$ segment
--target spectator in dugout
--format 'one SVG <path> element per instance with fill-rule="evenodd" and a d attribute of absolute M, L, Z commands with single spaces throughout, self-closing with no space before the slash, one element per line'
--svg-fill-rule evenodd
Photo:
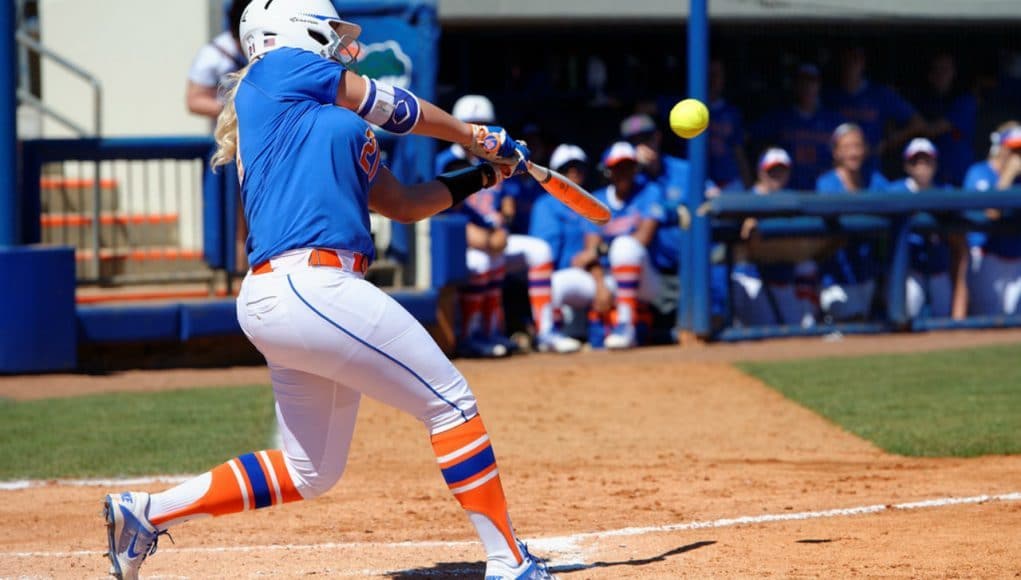
<path fill-rule="evenodd" d="M 876 260 L 874 243 L 866 240 L 850 240 L 821 266 L 822 288 L 820 294 L 820 306 L 826 315 L 836 321 L 865 320 L 870 314 L 875 290 L 878 267 Z M 877 171 L 866 166 L 869 150 L 863 129 L 855 123 L 844 123 L 835 130 L 832 137 L 834 169 L 820 176 L 816 184 L 816 190 L 821 195 L 852 195 L 868 191 L 875 192 L 886 190 L 889 182 Z"/>
<path fill-rule="evenodd" d="M 914 107 L 891 88 L 870 82 L 865 76 L 867 61 L 864 49 L 857 47 L 844 49 L 841 54 L 841 73 L 839 86 L 827 95 L 827 104 L 847 121 L 857 124 L 862 130 L 869 153 L 864 167 L 867 173 L 880 168 L 879 159 L 889 150 L 895 150 L 912 137 L 924 134 L 927 127 L 924 120 Z M 895 130 L 887 134 L 887 125 L 896 125 Z"/>
<path fill-rule="evenodd" d="M 809 240 L 763 240 L 757 232 L 758 222 L 755 218 L 747 218 L 741 225 L 741 242 L 733 247 L 735 265 L 731 274 L 731 287 L 734 323 L 742 326 L 791 325 L 811 328 L 816 322 L 817 298 L 816 294 L 817 268 L 812 258 L 819 243 Z M 790 179 L 793 162 L 788 152 L 781 148 L 770 148 L 765 151 L 758 163 L 756 181 L 748 192 L 754 195 L 768 195 L 785 190 Z"/>
<path fill-rule="evenodd" d="M 649 115 L 637 114 L 625 119 L 621 125 L 621 137 L 634 146 L 640 170 L 640 178 L 657 184 L 662 194 L 658 201 L 649 207 L 651 217 L 657 224 L 651 245 L 647 245 L 652 266 L 659 275 L 659 291 L 651 301 L 656 311 L 667 318 L 677 307 L 677 302 L 680 292 L 678 275 L 682 233 L 678 220 L 677 208 L 688 198 L 690 166 L 686 160 L 664 154 L 662 150 L 663 135 Z M 710 197 L 720 194 L 719 188 L 710 180 L 706 180 L 705 197 Z M 714 311 L 719 310 L 718 306 L 714 304 Z"/>
<path fill-rule="evenodd" d="M 552 196 L 545 195 L 538 198 L 533 206 L 529 232 L 531 236 L 544 240 L 550 247 L 553 255 L 554 269 L 551 279 L 553 325 L 557 332 L 575 338 L 583 338 L 586 333 L 587 314 L 594 302 L 601 311 L 608 311 L 612 304 L 612 293 L 606 281 L 606 274 L 600 261 L 591 259 L 585 251 L 585 235 L 589 228 L 585 219 Z M 550 168 L 561 173 L 580 186 L 584 186 L 588 176 L 588 157 L 580 147 L 570 144 L 562 144 L 553 151 L 550 160 Z"/>
<path fill-rule="evenodd" d="M 952 234 L 912 232 L 909 237 L 910 268 L 906 285 L 906 298 L 908 313 L 911 318 L 922 316 L 937 318 L 952 317 L 959 320 L 966 317 L 968 298 L 967 275 L 968 252 L 964 237 L 958 234 Z M 889 184 L 889 192 L 915 194 L 947 189 L 938 185 L 936 179 L 940 156 L 936 147 L 929 139 L 915 138 L 904 148 L 903 157 L 905 178 Z"/>
<path fill-rule="evenodd" d="M 794 85 L 794 105 L 768 113 L 752 127 L 753 140 L 758 143 L 773 143 L 789 152 L 793 157 L 792 173 L 789 185 L 790 189 L 804 191 L 813 190 L 818 176 L 833 166 L 830 143 L 833 132 L 843 121 L 839 115 L 821 105 L 820 99 L 821 81 L 820 71 L 814 64 L 804 63 L 798 67 Z"/>
<path fill-rule="evenodd" d="M 969 310 L 974 315 L 987 315 L 992 316 L 1017 314 L 1021 293 L 1021 235 L 1016 233 L 994 232 L 973 232 L 968 235 L 971 260 L 969 276 L 970 299 Z M 991 137 L 992 143 L 987 160 L 974 164 L 967 172 L 964 184 L 965 191 L 1001 191 L 1018 187 L 1021 183 L 1021 126 L 1014 120 L 1001 125 Z M 1004 216 L 1000 210 L 987 210 L 984 217 L 991 222 L 997 222 Z"/>
<path fill-rule="evenodd" d="M 602 161 L 609 184 L 593 194 L 611 209 L 611 220 L 606 224 L 599 227 L 586 222 L 585 247 L 573 261 L 574 266 L 591 272 L 595 280 L 595 294 L 592 298 L 593 314 L 609 329 L 604 338 L 604 347 L 615 350 L 631 348 L 637 345 L 637 326 L 642 307 L 658 296 L 660 288 L 659 274 L 652 265 L 650 252 L 659 224 L 655 209 L 663 198 L 663 193 L 656 181 L 641 178 L 639 173 L 638 154 L 634 146 L 623 140 L 613 144 L 604 155 Z M 600 273 L 610 270 L 610 280 L 601 280 Z"/>
<path fill-rule="evenodd" d="M 709 106 L 711 122 L 708 129 L 709 141 L 709 179 L 718 185 L 723 190 L 744 190 L 746 185 L 753 181 L 744 150 L 745 138 L 742 114 L 736 107 L 726 101 L 724 95 L 726 84 L 726 77 L 724 65 L 720 60 L 714 58 L 709 67 Z"/>
<path fill-rule="evenodd" d="M 940 153 L 939 169 L 936 178 L 936 183 L 958 186 L 962 184 L 966 172 L 975 159 L 973 144 L 975 140 L 978 106 L 975 95 L 959 86 L 955 60 L 951 55 L 943 53 L 935 56 L 930 63 L 928 74 L 928 89 L 917 100 L 919 111 L 928 123 L 928 133 Z"/>

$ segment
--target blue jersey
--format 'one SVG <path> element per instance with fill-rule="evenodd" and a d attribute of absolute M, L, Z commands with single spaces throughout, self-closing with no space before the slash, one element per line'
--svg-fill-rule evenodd
<path fill-rule="evenodd" d="M 650 217 L 660 223 L 652 243 L 649 249 L 652 262 L 657 269 L 663 272 L 675 272 L 678 268 L 682 232 L 674 217 L 679 206 L 687 200 L 688 194 L 690 167 L 686 160 L 664 155 L 661 160 L 662 168 L 661 174 L 655 178 L 654 183 L 659 186 L 661 195 L 649 208 Z M 715 186 L 711 180 L 704 185 L 708 189 Z"/>
<path fill-rule="evenodd" d="M 741 176 L 735 152 L 737 148 L 743 146 L 745 139 L 742 116 L 739 110 L 726 102 L 722 98 L 710 103 L 709 146 L 709 178 L 724 188 L 736 183 L 741 185 Z"/>
<path fill-rule="evenodd" d="M 951 130 L 933 139 L 935 145 L 940 155 L 940 160 L 937 177 L 940 182 L 956 185 L 962 184 L 966 173 L 974 160 L 974 150 L 973 145 L 977 127 L 977 101 L 973 95 L 967 93 L 949 97 L 932 97 L 922 100 L 919 104 L 919 110 L 930 122 L 945 118 L 952 126 Z"/>
<path fill-rule="evenodd" d="M 831 170 L 818 177 L 815 187 L 817 192 L 821 194 L 844 194 L 851 193 L 846 188 L 835 170 Z M 874 171 L 869 174 L 869 178 L 864 190 L 868 192 L 882 192 L 888 190 L 889 183 L 884 176 Z"/>
<path fill-rule="evenodd" d="M 526 175 L 524 175 L 505 182 L 505 194 L 514 200 L 515 212 L 510 224 L 510 232 L 516 234 L 525 234 L 529 232 L 533 206 L 539 198 L 545 197 L 545 192 L 537 181 Z"/>
<path fill-rule="evenodd" d="M 848 285 L 861 284 L 874 279 L 880 270 L 873 242 L 852 240 L 821 266 L 824 287 L 833 284 Z M 819 177 L 816 188 L 820 195 L 851 195 L 837 175 L 836 170 L 832 170 Z M 866 191 L 878 192 L 885 191 L 888 184 L 885 178 L 877 172 L 873 172 L 866 185 Z"/>
<path fill-rule="evenodd" d="M 359 252 L 372 259 L 375 254 L 370 228 L 367 198 L 381 165 L 381 150 L 369 125 L 354 113 L 334 105 L 344 67 L 309 52 L 293 48 L 281 48 L 267 54 L 251 66 L 237 93 L 235 101 L 239 123 L 239 166 L 242 177 L 242 201 L 250 232 L 247 243 L 249 263 L 257 264 L 288 250 L 311 247 L 342 249 Z"/>
<path fill-rule="evenodd" d="M 932 275 L 948 273 L 951 265 L 951 254 L 949 245 L 942 235 L 936 232 L 922 233 L 911 231 L 908 237 L 909 250 L 911 269 L 920 273 Z M 902 179 L 889 184 L 887 191 L 904 194 L 919 193 L 914 182 L 907 179 Z M 941 187 L 928 190 L 931 191 L 948 189 Z"/>
<path fill-rule="evenodd" d="M 469 222 L 487 229 L 505 228 L 505 221 L 501 210 L 502 200 L 504 196 L 504 183 L 499 186 L 482 190 L 467 198 L 461 206 L 461 212 L 467 217 Z"/>
<path fill-rule="evenodd" d="M 827 104 L 849 122 L 854 122 L 862 128 L 871 156 L 866 168 L 870 170 L 875 169 L 879 143 L 883 140 L 883 134 L 887 124 L 892 121 L 900 125 L 907 123 L 917 113 L 912 105 L 889 87 L 865 82 L 856 93 L 850 94 L 843 90 L 837 90 L 829 93 Z"/>
<path fill-rule="evenodd" d="M 532 208 L 531 222 L 528 234 L 546 241 L 552 249 L 554 265 L 557 270 L 569 268 L 574 257 L 585 248 L 585 234 L 588 229 L 586 220 L 555 198 L 551 196 L 546 195 L 537 199 Z"/>
<path fill-rule="evenodd" d="M 990 254 L 1012 259 L 1021 258 L 1021 236 L 1012 236 L 1000 234 L 988 234 L 984 232 L 971 232 L 967 235 L 969 246 L 983 248 L 984 252 Z M 975 164 L 969 169 L 965 177 L 963 188 L 967 191 L 984 191 L 995 190 L 999 179 L 999 175 L 987 160 Z"/>
<path fill-rule="evenodd" d="M 837 114 L 821 108 L 810 114 L 806 114 L 794 108 L 789 108 L 768 113 L 755 127 L 756 139 L 784 148 L 791 154 L 793 163 L 789 185 L 789 189 L 808 191 L 814 188 L 817 177 L 832 166 L 831 140 L 833 131 L 845 120 Z"/>
<path fill-rule="evenodd" d="M 647 219 L 655 219 L 654 213 L 663 195 L 661 190 L 657 183 L 636 181 L 634 194 L 627 201 L 619 200 L 612 185 L 596 191 L 593 195 L 607 206 L 611 212 L 611 218 L 608 223 L 598 226 L 586 221 L 588 231 L 601 235 L 604 241 L 608 243 L 618 236 L 631 235 L 637 231 L 641 223 Z"/>

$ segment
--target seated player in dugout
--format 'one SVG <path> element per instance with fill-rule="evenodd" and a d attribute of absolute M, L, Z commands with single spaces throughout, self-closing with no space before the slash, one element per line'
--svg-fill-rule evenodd
<path fill-rule="evenodd" d="M 967 236 L 970 249 L 969 290 L 970 294 L 969 311 L 974 315 L 1010 315 L 1018 313 L 1021 300 L 1021 235 L 1005 232 L 972 232 Z M 999 126 L 991 136 L 991 146 L 987 160 L 974 164 L 967 172 L 964 185 L 965 191 L 983 191 L 1012 189 L 1021 186 L 1021 126 L 1015 121 L 1009 121 Z M 1004 212 L 997 210 L 987 210 L 984 217 L 992 223 L 1004 218 Z"/>
<path fill-rule="evenodd" d="M 658 185 L 662 196 L 649 210 L 658 225 L 649 251 L 652 265 L 660 275 L 659 290 L 651 302 L 658 321 L 671 328 L 674 324 L 680 288 L 678 276 L 682 234 L 677 213 L 679 207 L 688 197 L 690 167 L 687 160 L 667 155 L 662 152 L 663 133 L 657 128 L 653 119 L 646 114 L 636 114 L 625 119 L 621 125 L 621 137 L 634 145 L 640 168 L 640 179 L 650 181 Z M 705 182 L 705 197 L 714 197 L 721 191 L 710 179 Z M 714 252 L 715 257 L 723 252 Z"/>
<path fill-rule="evenodd" d="M 822 264 L 822 286 L 820 294 L 820 306 L 825 315 L 836 321 L 865 320 L 870 316 L 880 267 L 877 261 L 875 242 L 853 238 Z M 867 169 L 868 149 L 863 130 L 857 124 L 846 123 L 837 127 L 832 136 L 834 168 L 817 179 L 816 189 L 820 195 L 843 195 L 885 191 L 888 185 L 887 181 L 878 171 Z"/>
<path fill-rule="evenodd" d="M 594 196 L 611 210 L 611 220 L 603 226 L 586 223 L 585 249 L 573 260 L 575 267 L 592 271 L 595 284 L 592 315 L 600 320 L 608 331 L 605 335 L 604 346 L 609 349 L 625 349 L 635 347 L 638 339 L 636 326 L 650 301 L 656 298 L 660 290 L 660 275 L 653 266 L 649 249 L 653 243 L 658 228 L 657 211 L 664 194 L 657 183 L 640 177 L 637 151 L 630 143 L 621 141 L 614 144 L 604 154 L 602 162 L 609 185 L 595 192 Z M 603 269 L 609 269 L 610 277 L 606 280 L 595 267 L 597 263 Z"/>
<path fill-rule="evenodd" d="M 533 206 L 529 232 L 532 236 L 546 241 L 552 250 L 554 270 L 551 280 L 553 325 L 556 333 L 576 339 L 584 338 L 587 332 L 587 314 L 595 300 L 607 311 L 613 301 L 604 279 L 605 273 L 600 262 L 591 258 L 585 251 L 585 237 L 588 227 L 585 219 L 551 195 L 545 195 L 538 198 Z M 563 143 L 554 150 L 550 160 L 550 168 L 564 175 L 577 185 L 584 186 L 588 176 L 588 157 L 579 146 Z M 584 267 L 577 267 L 575 261 L 584 263 Z"/>
<path fill-rule="evenodd" d="M 742 223 L 741 234 L 742 243 L 733 246 L 734 268 L 731 274 L 731 290 L 734 322 L 741 326 L 788 325 L 811 327 L 816 323 L 818 305 L 817 284 L 818 275 L 815 259 L 829 243 L 825 240 L 803 239 L 764 240 L 758 233 L 758 219 L 748 218 Z M 754 195 L 768 195 L 786 190 L 790 178 L 792 161 L 788 152 L 780 148 L 771 148 L 766 150 L 759 160 L 756 180 L 749 192 Z"/>
<path fill-rule="evenodd" d="M 968 299 L 967 276 L 968 251 L 964 236 L 960 234 L 926 233 L 914 231 L 909 235 L 910 257 L 910 268 L 905 289 L 908 314 L 911 318 L 925 317 L 962 319 L 966 317 Z M 948 189 L 935 183 L 935 179 L 938 171 L 939 155 L 936 147 L 929 139 L 915 137 L 905 148 L 903 154 L 905 178 L 889 184 L 889 192 L 915 194 Z"/>
<path fill-rule="evenodd" d="M 460 299 L 462 327 L 458 351 L 464 357 L 501 358 L 519 350 L 518 345 L 507 337 L 503 298 L 505 277 L 508 271 L 526 271 L 528 278 L 528 299 L 531 307 L 537 349 L 543 352 L 569 353 L 579 351 L 582 343 L 562 335 L 556 327 L 551 297 L 551 278 L 554 268 L 552 252 L 548 243 L 539 237 L 510 233 L 504 216 L 500 211 L 504 190 L 499 186 L 481 191 L 467 200 L 457 209 L 468 218 L 466 234 L 468 248 L 466 258 L 470 279 L 460 290 Z M 448 164 L 448 171 L 471 167 L 472 156 L 462 160 L 456 160 Z"/>

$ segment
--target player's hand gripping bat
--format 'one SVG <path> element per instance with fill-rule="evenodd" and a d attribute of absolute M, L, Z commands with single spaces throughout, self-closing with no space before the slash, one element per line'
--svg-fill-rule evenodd
<path fill-rule="evenodd" d="M 602 225 L 608 222 L 611 216 L 610 210 L 588 192 L 571 181 L 566 176 L 534 163 L 528 162 L 527 169 L 529 174 L 541 185 L 543 189 L 583 217 L 598 225 Z"/>

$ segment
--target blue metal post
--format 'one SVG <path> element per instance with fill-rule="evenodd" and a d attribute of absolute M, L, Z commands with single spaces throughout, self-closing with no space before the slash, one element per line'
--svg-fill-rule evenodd
<path fill-rule="evenodd" d="M 690 294 L 682 299 L 688 299 L 691 319 L 691 329 L 698 337 L 707 337 L 711 331 L 710 308 L 710 267 L 709 260 L 711 241 L 708 218 L 698 216 L 698 209 L 704 202 L 704 193 L 708 164 L 708 136 L 704 134 L 688 143 L 690 170 L 688 189 L 688 207 L 692 217 L 690 236 L 690 266 L 688 270 Z M 703 102 L 708 102 L 708 63 L 709 41 L 708 0 L 690 0 L 690 10 L 688 24 L 688 96 Z"/>
<path fill-rule="evenodd" d="M 20 241 L 20 206 L 18 194 L 17 161 L 17 128 L 16 121 L 17 99 L 17 62 L 15 42 L 16 17 L 14 0 L 0 0 L 0 81 L 0 247 L 17 245 Z"/>

